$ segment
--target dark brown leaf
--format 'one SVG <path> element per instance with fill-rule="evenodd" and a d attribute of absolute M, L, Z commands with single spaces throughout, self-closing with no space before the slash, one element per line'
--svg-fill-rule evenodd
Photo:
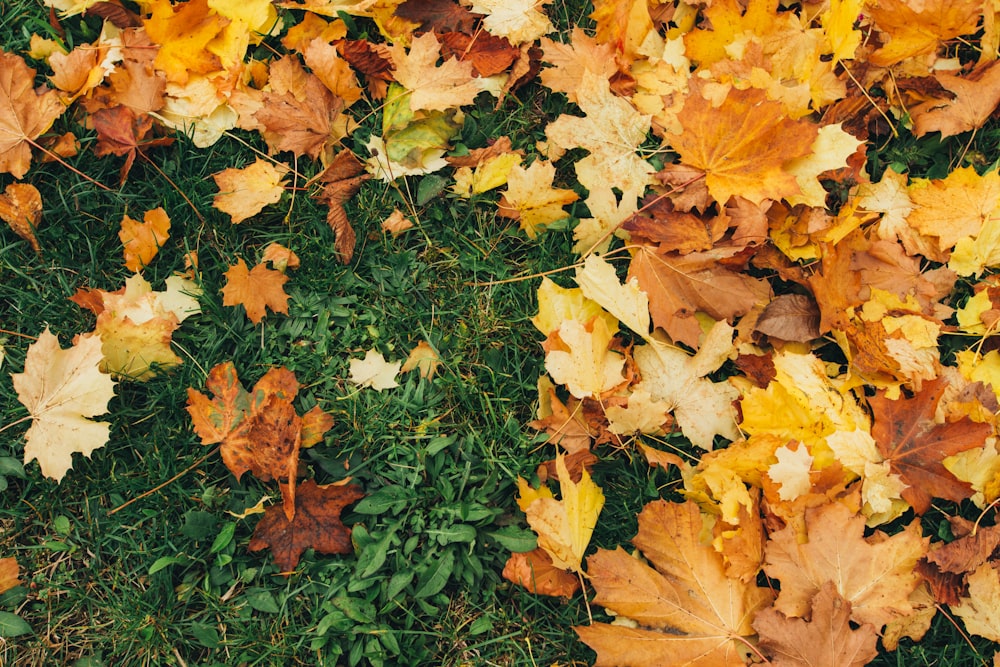
<path fill-rule="evenodd" d="M 807 342 L 820 337 L 819 325 L 820 313 L 814 300 L 807 295 L 787 294 L 777 297 L 765 307 L 755 326 L 755 330 L 766 335 L 786 341 Z"/>
<path fill-rule="evenodd" d="M 249 544 L 251 552 L 271 547 L 275 562 L 286 576 L 297 567 L 302 553 L 310 548 L 321 554 L 346 554 L 352 552 L 351 530 L 342 523 L 340 516 L 345 507 L 359 500 L 364 494 L 360 487 L 352 484 L 319 486 L 312 480 L 307 480 L 299 486 L 295 502 L 296 511 L 293 519 L 289 520 L 279 506 L 271 506 L 257 525 Z"/>
<path fill-rule="evenodd" d="M 323 202 L 329 207 L 327 218 L 328 223 L 335 233 L 335 247 L 343 263 L 347 264 L 351 261 L 356 241 L 356 235 L 344 209 L 344 205 L 371 176 L 363 173 L 364 169 L 362 163 L 347 149 L 337 154 L 319 179 L 325 185 L 321 192 L 313 197 Z"/>
<path fill-rule="evenodd" d="M 474 14 L 453 0 L 407 0 L 396 7 L 395 15 L 419 25 L 418 32 L 424 32 L 433 31 L 437 33 L 451 32 L 474 33 L 476 23 L 482 15 Z"/>

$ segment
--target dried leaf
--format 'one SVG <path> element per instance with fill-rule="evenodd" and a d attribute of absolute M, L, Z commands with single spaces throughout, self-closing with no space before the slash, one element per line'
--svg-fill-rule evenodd
<path fill-rule="evenodd" d="M 227 281 L 222 290 L 223 296 L 223 305 L 232 306 L 243 305 L 252 324 L 258 324 L 264 316 L 267 308 L 288 315 L 288 297 L 283 287 L 288 278 L 284 273 L 267 268 L 262 262 L 249 271 L 243 259 L 239 259 L 237 264 L 231 267 L 225 274 Z"/>
<path fill-rule="evenodd" d="M 220 192 L 213 198 L 213 207 L 229 215 L 234 225 L 252 217 L 269 205 L 278 202 L 285 190 L 283 182 L 289 168 L 281 163 L 277 164 L 257 158 L 252 164 L 242 169 L 229 168 L 212 175 Z"/>
<path fill-rule="evenodd" d="M 0 219 L 4 220 L 18 236 L 27 241 L 36 252 L 40 254 L 41 250 L 35 234 L 42 218 L 42 201 L 40 193 L 32 184 L 12 183 L 7 186 L 4 192 L 0 197 Z"/>
<path fill-rule="evenodd" d="M 126 215 L 122 219 L 119 237 L 124 247 L 124 253 L 125 265 L 129 270 L 137 273 L 149 264 L 169 237 L 170 221 L 166 211 L 161 207 L 145 212 L 142 223 Z"/>
<path fill-rule="evenodd" d="M 31 161 L 31 146 L 36 139 L 50 128 L 52 124 L 65 110 L 56 90 L 34 89 L 35 70 L 28 67 L 21 57 L 0 50 L 0 173 L 9 173 L 19 180 L 29 171 Z"/>

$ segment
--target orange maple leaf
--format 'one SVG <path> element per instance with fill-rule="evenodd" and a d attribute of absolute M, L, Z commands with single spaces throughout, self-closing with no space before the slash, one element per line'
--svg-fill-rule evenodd
<path fill-rule="evenodd" d="M 223 289 L 223 304 L 229 306 L 243 305 L 249 318 L 253 324 L 258 324 L 264 316 L 267 308 L 275 312 L 288 313 L 288 296 L 282 287 L 289 278 L 282 272 L 267 268 L 264 264 L 259 264 L 249 271 L 243 259 L 239 259 L 237 264 L 230 267 L 225 274 L 227 282 Z"/>
<path fill-rule="evenodd" d="M 131 271 L 138 272 L 150 262 L 158 253 L 160 248 L 167 240 L 171 223 L 167 212 L 161 207 L 145 212 L 142 223 L 126 215 L 122 219 L 119 237 L 124 247 L 125 266 Z"/>
<path fill-rule="evenodd" d="M 309 548 L 324 554 L 347 554 L 354 550 L 350 538 L 351 530 L 342 523 L 340 515 L 344 508 L 360 499 L 364 494 L 360 487 L 352 484 L 319 486 L 313 480 L 307 480 L 300 485 L 297 496 L 294 518 L 290 518 L 276 506 L 269 507 L 256 527 L 248 548 L 255 551 L 270 547 L 276 563 L 284 574 L 290 574 L 297 566 L 302 553 Z"/>
<path fill-rule="evenodd" d="M 809 155 L 818 133 L 817 126 L 805 120 L 794 121 L 786 115 L 783 103 L 768 100 L 764 91 L 754 89 L 738 90 L 733 88 L 719 106 L 715 106 L 696 89 L 690 93 L 678 117 L 683 129 L 679 134 L 667 134 L 664 138 L 679 154 L 682 164 L 703 170 L 708 189 L 713 198 L 723 205 L 734 195 L 739 195 L 756 204 L 766 199 L 776 200 L 802 193 L 795 176 L 783 167 L 789 161 Z"/>
<path fill-rule="evenodd" d="M 598 665 L 685 665 L 691 667 L 733 667 L 745 665 L 743 654 L 744 637 L 754 634 L 751 621 L 755 613 L 773 598 L 769 590 L 727 575 L 723 558 L 713 547 L 702 542 L 703 520 L 695 502 L 679 504 L 660 500 L 647 504 L 639 515 L 639 532 L 632 541 L 653 566 L 619 548 L 614 551 L 600 550 L 588 559 L 587 575 L 597 592 L 594 602 L 637 623 L 635 628 L 599 623 L 573 628 L 584 642 L 598 652 Z"/>
<path fill-rule="evenodd" d="M 40 193 L 33 185 L 20 183 L 12 183 L 7 186 L 4 192 L 0 197 L 0 219 L 6 222 L 16 234 L 28 242 L 36 253 L 41 253 L 39 242 L 34 234 L 41 221 L 42 211 L 42 201 Z"/>
<path fill-rule="evenodd" d="M 889 463 L 891 469 L 909 485 L 901 494 L 919 515 L 927 511 L 934 497 L 957 501 L 970 497 L 973 491 L 970 485 L 955 478 L 942 464 L 944 458 L 982 445 L 992 431 L 990 424 L 973 422 L 967 417 L 951 422 L 937 423 L 934 418 L 938 405 L 948 386 L 947 380 L 939 379 L 924 384 L 922 389 L 911 398 L 888 399 L 883 391 L 868 399 L 874 418 L 872 433 L 881 453 Z"/>
<path fill-rule="evenodd" d="M 56 91 L 34 87 L 35 70 L 28 67 L 21 57 L 0 50 L 0 173 L 9 173 L 20 180 L 30 168 L 31 158 L 31 147 L 36 139 L 50 128 L 52 124 L 65 110 Z"/>
<path fill-rule="evenodd" d="M 910 113 L 914 125 L 913 130 L 915 136 L 920 137 L 930 132 L 940 131 L 943 138 L 980 128 L 987 121 L 1000 102 L 1000 61 L 994 61 L 970 72 L 968 76 L 962 77 L 942 72 L 937 73 L 936 77 L 943 87 L 954 94 L 954 99 L 932 99 L 911 108 Z"/>

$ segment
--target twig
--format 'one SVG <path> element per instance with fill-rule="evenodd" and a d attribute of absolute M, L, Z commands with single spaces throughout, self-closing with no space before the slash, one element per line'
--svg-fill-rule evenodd
<path fill-rule="evenodd" d="M 157 492 L 180 478 L 199 466 L 218 451 L 218 446 L 185 469 L 164 482 L 149 490 L 127 501 L 121 505 L 109 511 L 108 516 L 113 515 L 137 501 L 149 496 Z"/>

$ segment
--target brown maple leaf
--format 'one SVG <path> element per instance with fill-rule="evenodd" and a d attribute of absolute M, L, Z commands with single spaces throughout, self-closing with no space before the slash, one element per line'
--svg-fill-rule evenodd
<path fill-rule="evenodd" d="M 9 173 L 19 180 L 29 171 L 31 161 L 31 147 L 36 139 L 50 128 L 52 124 L 65 110 L 57 91 L 34 87 L 35 70 L 28 67 L 21 57 L 0 50 L 0 173 Z"/>
<path fill-rule="evenodd" d="M 327 221 L 335 235 L 335 247 L 342 262 L 346 264 L 352 260 L 356 239 L 356 235 L 345 210 L 344 206 L 371 176 L 364 172 L 364 166 L 350 150 L 344 150 L 336 155 L 319 179 L 324 185 L 323 190 L 312 196 L 328 205 Z"/>
<path fill-rule="evenodd" d="M 278 506 L 269 507 L 256 527 L 248 548 L 255 551 L 270 547 L 276 563 L 284 575 L 290 574 L 297 566 L 302 553 L 310 548 L 321 554 L 347 554 L 353 550 L 350 538 L 351 530 L 342 523 L 340 515 L 344 508 L 362 498 L 364 494 L 360 487 L 352 484 L 319 486 L 310 479 L 300 485 L 296 498 L 294 518 L 290 520 Z"/>
<path fill-rule="evenodd" d="M 146 158 L 146 151 L 154 147 L 171 145 L 175 139 L 171 137 L 162 137 L 147 139 L 153 127 L 153 119 L 145 114 L 138 114 L 129 107 L 120 105 L 105 109 L 99 109 L 90 114 L 98 140 L 94 147 L 94 154 L 100 157 L 108 155 L 125 156 L 125 161 L 120 171 L 120 184 L 124 184 L 138 154 Z"/>
<path fill-rule="evenodd" d="M 481 15 L 474 14 L 453 0 L 405 0 L 395 8 L 395 15 L 418 25 L 417 33 L 433 31 L 439 34 L 453 32 L 472 34 Z"/>
<path fill-rule="evenodd" d="M 267 308 L 288 315 L 288 296 L 282 287 L 289 278 L 283 273 L 266 267 L 262 262 L 249 271 L 242 257 L 236 265 L 230 267 L 225 274 L 227 280 L 226 285 L 222 288 L 223 304 L 229 306 L 243 305 L 249 318 L 253 324 L 258 324 L 264 316 Z"/>
<path fill-rule="evenodd" d="M 443 57 L 453 56 L 461 61 L 472 61 L 474 72 L 481 77 L 487 77 L 506 72 L 519 57 L 520 51 L 505 38 L 492 35 L 484 31 L 479 31 L 471 36 L 461 32 L 447 32 L 439 35 Z"/>
<path fill-rule="evenodd" d="M 923 383 L 923 388 L 911 398 L 888 399 L 883 391 L 868 399 L 874 419 L 872 434 L 883 457 L 889 462 L 891 470 L 902 478 L 908 485 L 901 495 L 919 515 L 927 512 L 934 497 L 959 501 L 972 496 L 971 485 L 956 478 L 941 464 L 944 458 L 982 445 L 992 431 L 990 424 L 973 422 L 966 417 L 952 422 L 936 423 L 934 415 L 948 384 L 943 378 Z"/>
<path fill-rule="evenodd" d="M 860 624 L 870 623 L 879 629 L 894 618 L 912 611 L 908 597 L 920 581 L 914 569 L 918 561 L 926 552 L 928 540 L 922 538 L 919 522 L 915 520 L 902 532 L 890 537 L 880 532 L 865 539 L 865 517 L 836 501 L 818 507 L 805 510 L 806 542 L 802 542 L 796 527 L 789 525 L 771 534 L 766 545 L 764 571 L 782 584 L 774 608 L 787 616 L 807 617 L 814 597 L 828 581 L 834 581 L 838 594 L 851 603 L 851 620 Z"/>
<path fill-rule="evenodd" d="M 987 121 L 1000 102 L 1000 62 L 994 61 L 974 70 L 964 77 L 941 72 L 936 75 L 938 80 L 946 89 L 954 94 L 953 99 L 932 99 L 910 108 L 910 114 L 913 120 L 913 132 L 918 138 L 930 132 L 940 131 L 943 138 L 980 128 Z"/>
<path fill-rule="evenodd" d="M 732 269 L 725 262 L 733 253 L 724 249 L 681 255 L 674 253 L 661 253 L 651 246 L 640 246 L 634 253 L 627 277 L 637 279 L 640 287 L 648 295 L 650 312 L 654 326 L 663 328 L 674 341 L 681 342 L 697 349 L 703 331 L 694 315 L 700 311 L 707 313 L 715 319 L 732 321 L 748 312 L 756 303 L 766 303 L 770 298 L 770 288 L 765 281 L 754 278 L 742 271 L 737 261 Z"/>
<path fill-rule="evenodd" d="M 653 567 L 620 548 L 614 551 L 600 550 L 588 559 L 587 575 L 597 592 L 594 602 L 638 624 L 635 628 L 599 623 L 573 628 L 583 641 L 598 652 L 598 665 L 683 665 L 705 667 L 745 666 L 742 653 L 743 637 L 754 634 L 750 621 L 755 613 L 770 602 L 772 593 L 767 589 L 727 576 L 722 556 L 713 547 L 702 542 L 703 520 L 697 505 L 690 501 L 682 505 L 660 500 L 647 504 L 639 516 L 639 532 L 632 541 Z"/>
<path fill-rule="evenodd" d="M 570 598 L 580 589 L 580 580 L 578 576 L 566 570 L 554 566 L 551 558 L 545 550 L 539 547 L 531 551 L 523 553 L 512 553 L 502 571 L 502 576 L 513 583 L 521 586 L 535 594 Z"/>
<path fill-rule="evenodd" d="M 222 443 L 250 413 L 251 405 L 250 395 L 240 383 L 234 364 L 230 362 L 223 362 L 212 368 L 206 381 L 206 387 L 214 396 L 213 400 L 193 388 L 188 388 L 188 404 L 186 409 L 190 415 L 195 432 L 200 438 L 203 445 Z"/>
<path fill-rule="evenodd" d="M 770 663 L 776 667 L 860 667 L 867 664 L 878 655 L 877 643 L 878 637 L 876 629 L 869 623 L 853 629 L 850 624 L 851 604 L 840 595 L 832 582 L 826 582 L 812 599 L 809 620 L 788 617 L 772 608 L 766 609 L 757 614 L 752 624 L 760 636 L 760 647 L 771 659 Z"/>

